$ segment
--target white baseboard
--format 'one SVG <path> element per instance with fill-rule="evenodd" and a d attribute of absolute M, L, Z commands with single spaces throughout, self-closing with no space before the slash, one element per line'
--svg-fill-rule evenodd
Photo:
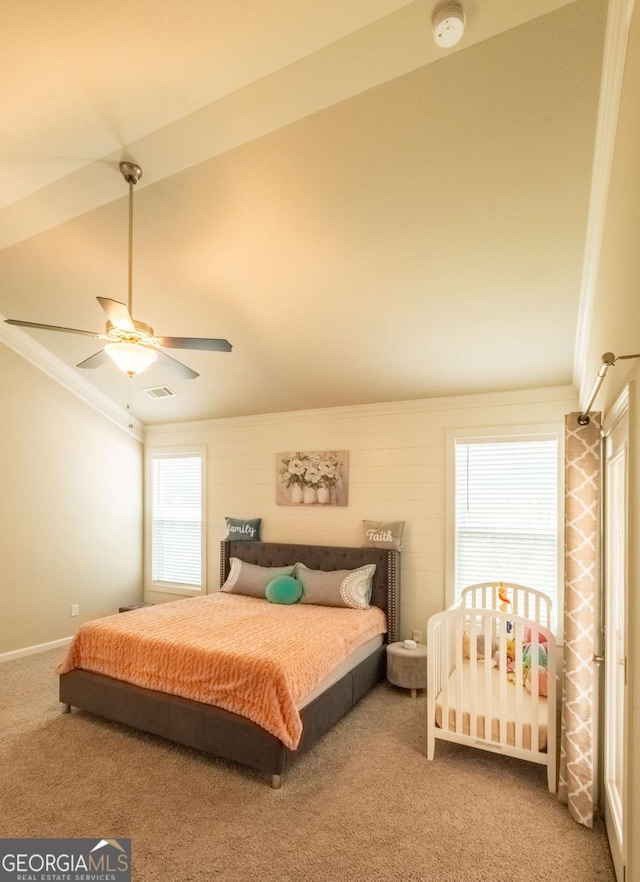
<path fill-rule="evenodd" d="M 12 660 L 20 657 L 27 656 L 47 651 L 55 648 L 67 646 L 71 641 L 73 637 L 68 637 L 42 644 L 31 646 L 16 650 L 0 654 L 0 663 Z"/>

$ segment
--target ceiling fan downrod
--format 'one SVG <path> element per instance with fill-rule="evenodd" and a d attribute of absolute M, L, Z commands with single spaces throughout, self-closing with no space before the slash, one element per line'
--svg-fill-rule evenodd
<path fill-rule="evenodd" d="M 119 167 L 124 179 L 129 185 L 129 222 L 128 261 L 128 310 L 132 316 L 132 271 L 133 267 L 132 263 L 133 257 L 133 189 L 142 176 L 142 171 L 140 167 L 133 163 L 125 162 L 121 162 Z"/>

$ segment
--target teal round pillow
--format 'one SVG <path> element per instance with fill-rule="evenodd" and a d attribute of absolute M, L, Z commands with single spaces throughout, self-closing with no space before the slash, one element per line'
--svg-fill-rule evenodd
<path fill-rule="evenodd" d="M 295 603 L 301 598 L 303 591 L 301 583 L 293 577 L 288 575 L 280 575 L 271 580 L 266 587 L 266 599 L 270 602 L 280 604 L 291 604 Z"/>

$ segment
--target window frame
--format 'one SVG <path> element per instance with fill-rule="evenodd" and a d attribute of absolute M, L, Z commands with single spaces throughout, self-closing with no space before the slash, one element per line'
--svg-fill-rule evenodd
<path fill-rule="evenodd" d="M 167 447 L 149 447 L 145 451 L 144 558 L 144 578 L 145 592 L 156 592 L 193 597 L 207 593 L 207 549 L 206 545 L 207 529 L 206 523 L 207 501 L 206 495 L 207 483 L 207 450 L 205 445 L 182 445 Z M 156 459 L 195 457 L 200 458 L 201 472 L 201 574 L 200 584 L 191 586 L 183 583 L 153 581 L 153 463 Z"/>
<path fill-rule="evenodd" d="M 455 465 L 456 443 L 481 439 L 488 442 L 539 441 L 552 439 L 557 441 L 557 502 L 556 535 L 556 597 L 553 607 L 555 625 L 554 630 L 558 644 L 563 642 L 564 581 L 564 461 L 565 455 L 564 422 L 553 422 L 541 424 L 508 426 L 472 427 L 447 430 L 446 437 L 446 504 L 445 593 L 447 607 L 455 603 L 456 523 L 456 472 Z"/>

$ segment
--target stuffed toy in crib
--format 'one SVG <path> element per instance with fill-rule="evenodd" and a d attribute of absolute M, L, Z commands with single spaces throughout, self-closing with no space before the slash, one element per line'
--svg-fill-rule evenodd
<path fill-rule="evenodd" d="M 548 666 L 548 652 L 546 642 L 540 642 L 537 647 L 538 653 L 537 665 L 538 671 L 538 695 L 546 697 L 548 693 L 548 678 L 547 674 Z M 523 676 L 525 688 L 530 692 L 533 690 L 533 668 L 536 663 L 533 657 L 534 653 L 533 645 L 530 643 L 523 645 Z"/>
<path fill-rule="evenodd" d="M 463 658 L 471 658 L 471 635 L 466 629 L 462 632 L 462 636 Z M 480 660 L 485 658 L 485 635 L 481 633 L 476 635 L 476 650 L 475 657 Z"/>
<path fill-rule="evenodd" d="M 543 635 L 538 634 L 537 661 L 532 657 L 534 653 L 531 637 L 531 629 L 525 629 L 522 651 L 522 680 L 525 688 L 531 693 L 533 686 L 533 665 L 537 665 L 538 673 L 538 695 L 546 697 L 548 693 L 548 678 L 547 674 L 548 664 L 548 653 L 546 641 Z M 506 640 L 506 663 L 507 678 L 511 683 L 516 683 L 516 642 L 513 637 Z M 497 667 L 500 663 L 499 650 L 496 650 L 493 655 L 493 662 Z"/>

